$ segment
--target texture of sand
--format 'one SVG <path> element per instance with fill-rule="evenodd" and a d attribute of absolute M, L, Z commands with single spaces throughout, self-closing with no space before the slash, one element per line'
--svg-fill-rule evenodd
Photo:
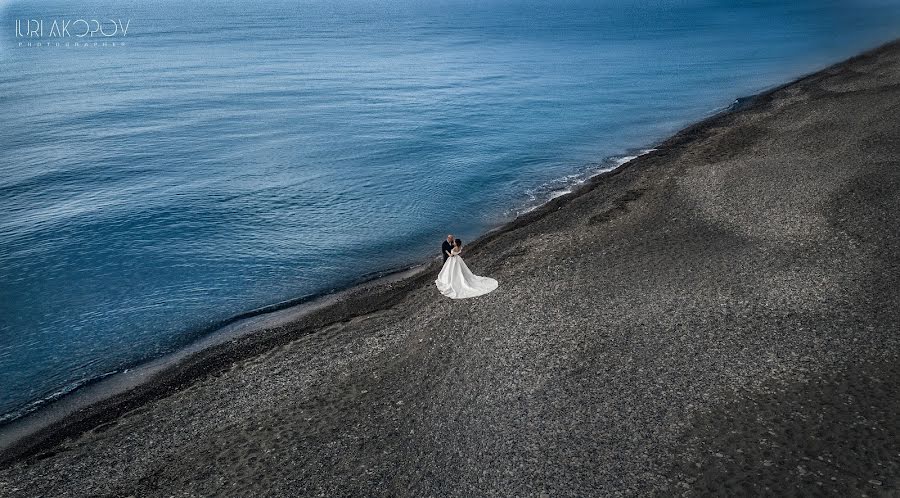
<path fill-rule="evenodd" d="M 5 496 L 308 495 L 323 496 L 644 495 L 651 494 L 900 495 L 900 60 L 900 41 L 892 43 L 752 99 L 747 105 L 688 128 L 616 172 L 598 178 L 469 246 L 465 259 L 475 273 L 498 279 L 500 289 L 480 298 L 458 301 L 443 298 L 432 283 L 437 265 L 405 280 L 370 286 L 301 321 L 228 344 L 183 365 L 130 394 L 79 414 L 11 451 L 0 473 L 0 494 Z"/>

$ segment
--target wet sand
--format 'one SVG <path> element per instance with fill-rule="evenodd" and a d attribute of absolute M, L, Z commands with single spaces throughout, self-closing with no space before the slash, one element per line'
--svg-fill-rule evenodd
<path fill-rule="evenodd" d="M 465 261 L 475 273 L 498 279 L 500 289 L 480 298 L 457 301 L 442 298 L 433 284 L 437 262 L 406 279 L 362 286 L 300 319 L 210 348 L 162 372 L 130 392 L 88 407 L 3 452 L 0 492 L 3 496 L 164 495 L 413 495 L 418 496 L 723 494 L 900 495 L 900 154 L 900 41 L 892 43 L 748 100 L 741 108 L 688 127 L 646 154 L 468 246 Z"/>

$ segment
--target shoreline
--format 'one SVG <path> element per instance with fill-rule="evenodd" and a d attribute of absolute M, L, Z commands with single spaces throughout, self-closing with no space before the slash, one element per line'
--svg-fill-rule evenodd
<path fill-rule="evenodd" d="M 221 342 L 223 334 L 235 338 L 229 331 L 237 325 L 246 330 L 242 334 L 251 334 L 267 327 L 263 325 L 252 326 L 252 322 L 266 322 L 266 315 L 276 315 L 291 312 L 294 320 L 302 319 L 305 309 L 318 307 L 321 302 L 333 302 L 334 298 L 356 288 L 403 278 L 430 265 L 430 259 L 414 262 L 364 274 L 350 284 L 245 311 L 189 333 L 191 340 L 158 357 L 149 358 L 116 370 L 73 382 L 70 387 L 65 387 L 45 397 L 31 402 L 0 417 L 0 466 L 3 461 L 2 455 L 12 440 L 21 438 L 11 433 L 21 433 L 24 428 L 19 425 L 36 426 L 36 421 L 28 420 L 26 425 L 21 423 L 27 419 L 58 419 L 58 413 L 75 411 L 95 402 L 101 397 L 105 398 L 120 393 L 120 389 L 112 386 L 134 384 L 116 377 L 122 376 L 133 377 L 136 371 L 158 371 L 166 365 L 173 365 L 188 354 Z M 532 205 L 524 204 L 518 208 L 506 211 L 518 213 L 516 217 L 487 229 L 477 238 L 481 238 L 503 227 L 522 215 L 534 211 L 557 197 L 567 195 L 593 177 L 614 171 L 634 159 L 654 150 L 654 148 L 630 148 L 625 153 L 607 156 L 598 163 L 605 166 L 565 177 L 577 177 L 572 181 L 563 183 L 563 189 L 543 189 L 542 202 Z M 709 112 L 707 117 L 733 109 L 737 102 L 750 97 L 738 97 L 732 104 Z M 96 400 L 89 403 L 86 399 Z"/>
<path fill-rule="evenodd" d="M 53 446 L 60 441 L 77 435 L 108 422 L 145 403 L 164 396 L 206 375 L 212 375 L 226 363 L 242 360 L 298 337 L 268 337 L 264 344 L 253 345 L 250 353 L 237 351 L 229 342 L 249 340 L 255 334 L 272 333 L 273 329 L 289 327 L 317 312 L 327 313 L 331 307 L 343 305 L 342 301 L 358 293 L 393 291 L 392 284 L 405 280 L 431 276 L 440 269 L 436 264 L 439 256 L 431 260 L 363 276 L 355 283 L 343 288 L 277 303 L 236 315 L 199 332 L 198 338 L 170 352 L 127 368 L 82 381 L 75 387 L 47 400 L 35 400 L 36 408 L 23 408 L 24 414 L 0 423 L 0 468 Z M 539 211 L 552 201 L 572 194 L 597 177 L 612 174 L 643 155 L 653 152 L 656 148 L 641 148 L 603 159 L 614 164 L 570 185 L 565 192 L 554 196 L 551 191 L 546 202 L 525 209 L 513 220 L 488 230 L 467 245 L 469 253 L 472 246 L 498 231 L 502 231 L 525 215 Z M 315 326 L 302 328 L 310 333 L 321 327 L 376 311 L 372 310 L 362 313 L 347 312 Z M 161 384 L 141 393 L 131 393 L 151 383 Z M 706 118 L 733 110 L 732 104 Z M 189 368 L 191 373 L 181 376 L 176 370 Z M 213 368 L 204 373 L 202 364 L 208 364 Z M 40 441 L 34 444 L 32 437 Z"/>
<path fill-rule="evenodd" d="M 164 396 L 206 375 L 212 375 L 226 363 L 241 360 L 295 339 L 299 336 L 267 338 L 265 344 L 254 345 L 251 353 L 238 352 L 229 346 L 229 342 L 249 340 L 252 335 L 294 325 L 316 312 L 328 313 L 328 307 L 340 305 L 340 301 L 358 293 L 392 290 L 392 284 L 408 279 L 431 275 L 439 270 L 435 259 L 364 275 L 356 282 L 339 289 L 288 300 L 238 314 L 197 332 L 198 338 L 168 353 L 123 369 L 81 381 L 74 388 L 32 403 L 38 407 L 20 409 L 24 414 L 0 423 L 0 468 L 114 419 L 142 404 Z M 610 156 L 599 162 L 613 164 L 567 185 L 564 192 L 547 191 L 545 202 L 522 209 L 516 218 L 486 231 L 467 245 L 467 251 L 496 232 L 505 231 L 524 216 L 539 211 L 554 200 L 573 194 L 594 180 L 615 173 L 637 159 L 658 149 L 657 145 L 627 150 L 624 154 Z M 327 325 L 377 311 L 373 310 L 362 313 L 350 312 L 334 316 L 333 321 L 302 329 L 311 332 Z M 737 102 L 755 99 L 756 95 L 736 98 L 733 103 L 688 126 L 737 109 Z M 151 383 L 162 384 L 139 394 L 130 392 Z M 211 363 L 212 369 L 205 373 L 198 363 Z M 188 367 L 191 372 L 183 376 L 173 371 Z M 31 438 L 41 441 L 35 444 Z"/>
<path fill-rule="evenodd" d="M 367 273 L 348 285 L 330 290 L 290 299 L 243 312 L 191 333 L 194 339 L 158 357 L 147 359 L 123 368 L 74 382 L 73 387 L 60 390 L 42 399 L 36 400 L 10 414 L 17 413 L 12 418 L 0 419 L 0 465 L 4 464 L 3 454 L 16 440 L 24 438 L 47 425 L 47 420 L 57 421 L 65 416 L 111 397 L 119 395 L 141 383 L 136 377 L 146 377 L 167 368 L 177 368 L 178 363 L 191 355 L 245 335 L 249 335 L 274 326 L 273 322 L 283 326 L 302 319 L 310 312 L 332 304 L 350 291 L 396 281 L 426 270 L 434 261 L 421 260 L 411 264 L 401 265 L 381 271 Z M 574 189 L 596 176 L 612 172 L 634 159 L 654 150 L 653 148 L 635 148 L 620 154 L 606 157 L 598 164 L 612 164 L 612 166 L 602 167 L 584 177 L 565 184 L 565 191 L 546 189 L 543 202 L 517 210 L 517 217 L 535 210 L 557 197 L 570 194 Z M 512 222 L 516 218 L 488 229 L 467 246 Z M 733 104 L 712 113 L 710 115 L 732 108 Z"/>
<path fill-rule="evenodd" d="M 198 338 L 170 352 L 127 368 L 82 381 L 77 387 L 45 402 L 38 400 L 38 406 L 13 419 L 0 423 L 0 468 L 50 448 L 62 441 L 109 422 L 146 403 L 165 396 L 207 375 L 212 375 L 229 363 L 248 358 L 331 324 L 371 313 L 379 309 L 358 313 L 349 311 L 324 320 L 318 325 L 300 327 L 304 332 L 291 331 L 282 336 L 273 332 L 308 318 L 318 321 L 319 313 L 329 314 L 331 307 L 344 306 L 343 300 L 358 298 L 357 293 L 380 292 L 392 293 L 394 283 L 410 284 L 439 271 L 438 256 L 430 260 L 362 276 L 357 282 L 336 290 L 293 299 L 242 313 L 224 320 L 200 332 Z M 512 220 L 488 230 L 467 245 L 467 252 L 496 233 L 513 230 L 522 217 L 540 211 L 555 200 L 575 194 L 592 182 L 614 174 L 642 156 L 656 151 L 659 144 L 645 148 L 631 149 L 624 154 L 609 156 L 603 160 L 614 164 L 569 185 L 564 193 L 547 192 L 546 202 L 525 209 Z M 758 94 L 736 98 L 733 103 L 686 127 L 738 109 L 737 103 L 755 99 L 768 89 Z M 268 334 L 263 343 L 239 346 L 231 342 L 256 342 L 250 337 L 262 333 Z M 398 292 L 407 292 L 404 285 Z M 402 294 L 391 298 L 402 299 Z"/>
<path fill-rule="evenodd" d="M 125 372 L 108 377 L 74 392 L 0 428 L 0 467 L 4 467 L 49 449 L 61 442 L 109 422 L 151 401 L 166 397 L 199 380 L 227 369 L 235 362 L 253 357 L 330 325 L 386 309 L 401 301 L 412 291 L 427 283 L 439 266 L 436 258 L 399 273 L 390 273 L 337 292 L 283 308 L 235 319 L 217 331 L 172 354 L 169 361 L 154 360 L 133 369 L 130 378 L 120 378 Z M 688 125 L 655 146 L 653 150 L 637 157 L 612 170 L 592 176 L 566 194 L 552 198 L 538 207 L 501 226 L 487 232 L 467 245 L 470 256 L 477 257 L 484 246 L 497 238 L 538 221 L 593 190 L 605 180 L 680 151 L 708 130 L 722 123 L 723 119 L 738 112 L 762 108 L 781 90 L 850 64 L 899 43 L 896 39 L 865 51 L 855 56 L 750 96 L 737 98 L 734 104 L 699 121 Z M 80 392 L 88 398 L 84 406 L 60 406 L 57 419 L 39 420 L 52 414 L 54 406 L 64 404 Z M 100 392 L 103 382 L 124 382 L 125 391 L 104 397 L 98 392 L 90 395 L 89 388 Z"/>

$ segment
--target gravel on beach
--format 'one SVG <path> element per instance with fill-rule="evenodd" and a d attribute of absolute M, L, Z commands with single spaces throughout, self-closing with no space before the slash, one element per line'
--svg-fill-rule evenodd
<path fill-rule="evenodd" d="M 900 495 L 900 132 L 900 42 L 894 42 L 751 99 L 748 104 L 685 129 L 612 174 L 606 174 L 470 245 L 464 258 L 474 273 L 498 279 L 498 290 L 468 301 L 444 299 L 433 284 L 436 263 L 406 281 L 363 290 L 356 298 L 321 315 L 322 326 L 300 323 L 269 332 L 264 346 L 234 346 L 216 368 L 142 402 L 88 430 L 71 431 L 60 443 L 40 446 L 0 468 L 0 493 L 4 496 L 171 496 L 196 495 L 348 496 L 761 495 Z"/>

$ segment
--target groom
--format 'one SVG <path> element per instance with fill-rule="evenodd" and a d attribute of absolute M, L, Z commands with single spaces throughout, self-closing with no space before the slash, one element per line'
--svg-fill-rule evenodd
<path fill-rule="evenodd" d="M 450 254 L 453 247 L 454 238 L 452 234 L 448 234 L 445 241 L 443 242 L 442 247 L 443 260 L 445 263 Z"/>

